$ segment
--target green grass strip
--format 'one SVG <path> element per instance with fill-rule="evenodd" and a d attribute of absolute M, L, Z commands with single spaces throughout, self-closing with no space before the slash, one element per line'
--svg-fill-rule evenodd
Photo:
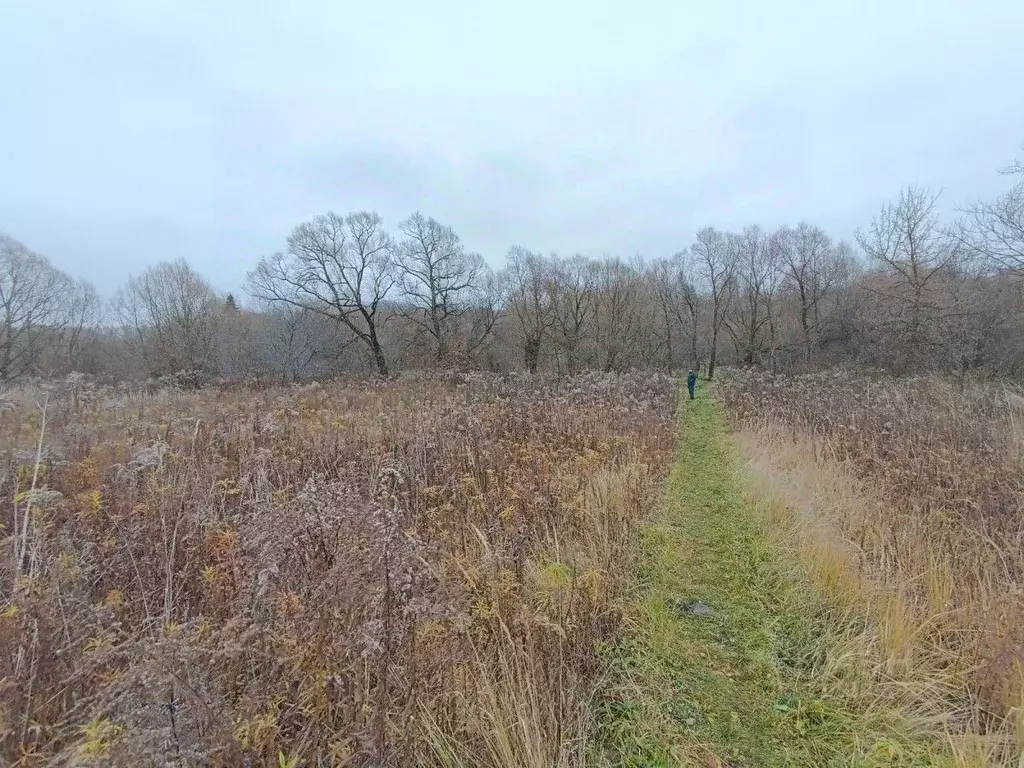
<path fill-rule="evenodd" d="M 620 766 L 915 766 L 942 765 L 932 746 L 901 733 L 899 718 L 891 713 L 852 713 L 814 694 L 815 687 L 807 674 L 816 653 L 828 652 L 815 634 L 815 617 L 823 614 L 822 600 L 801 575 L 791 554 L 780 550 L 780 537 L 766 530 L 756 506 L 744 497 L 744 486 L 721 413 L 706 386 L 693 401 L 682 395 L 677 462 L 669 475 L 664 501 L 645 532 L 637 592 L 629 607 L 630 631 L 609 653 L 616 679 L 600 704 L 599 741 L 595 763 Z"/>

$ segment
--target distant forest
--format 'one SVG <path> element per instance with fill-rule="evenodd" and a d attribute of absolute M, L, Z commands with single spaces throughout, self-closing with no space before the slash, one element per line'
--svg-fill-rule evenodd
<path fill-rule="evenodd" d="M 323 214 L 294 227 L 278 253 L 260 259 L 246 277 L 246 297 L 219 294 L 185 258 L 152 266 L 128 280 L 108 302 L 89 283 L 72 278 L 10 236 L 0 235 L 0 380 L 81 373 L 107 379 L 170 377 L 195 383 L 218 378 L 296 381 L 343 372 L 393 373 L 410 369 L 467 369 L 549 371 L 696 368 L 709 378 L 720 364 L 766 367 L 778 371 L 802 371 L 836 365 L 878 367 L 901 373 L 946 372 L 1021 377 L 1024 373 L 1024 162 L 1006 168 L 1007 190 L 995 199 L 965 205 L 952 220 L 942 220 L 936 211 L 937 193 L 917 187 L 906 187 L 849 241 L 835 241 L 819 227 L 805 222 L 768 232 L 754 225 L 733 233 L 705 227 L 675 255 L 650 260 L 547 255 L 514 245 L 498 271 L 464 247 L 454 229 L 417 212 L 390 231 L 377 213 Z"/>

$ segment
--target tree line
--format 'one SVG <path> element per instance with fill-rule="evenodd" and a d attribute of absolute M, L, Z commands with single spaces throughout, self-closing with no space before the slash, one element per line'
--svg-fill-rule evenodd
<path fill-rule="evenodd" d="M 1010 183 L 1002 196 L 965 207 L 947 222 L 937 213 L 938 193 L 908 186 L 857 233 L 854 242 L 834 241 L 823 229 L 805 222 L 768 231 L 752 225 L 734 233 L 707 226 L 675 254 L 654 259 L 547 255 L 514 245 L 497 271 L 465 246 L 452 228 L 418 212 L 400 222 L 392 233 L 376 212 L 326 213 L 294 227 L 280 252 L 260 259 L 246 277 L 244 302 L 218 292 L 183 258 L 149 267 L 105 302 L 88 282 L 70 277 L 11 237 L 0 236 L 0 380 L 77 371 L 114 378 L 176 376 L 299 380 L 353 370 L 389 375 L 400 369 L 443 368 L 574 372 L 583 369 L 619 370 L 632 367 L 695 368 L 711 379 L 719 363 L 762 366 L 776 370 L 805 370 L 840 364 L 880 367 L 907 373 L 946 370 L 1020 376 L 1024 364 L 1024 163 L 1006 168 Z"/>

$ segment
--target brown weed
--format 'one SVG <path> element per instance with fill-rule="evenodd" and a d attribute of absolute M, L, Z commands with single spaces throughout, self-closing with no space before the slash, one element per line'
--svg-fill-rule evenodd
<path fill-rule="evenodd" d="M 619 626 L 614 602 L 628 578 L 636 525 L 656 491 L 656 477 L 672 454 L 675 380 L 658 374 L 587 375 L 571 378 L 473 375 L 407 376 L 395 382 L 347 381 L 253 391 L 80 391 L 27 389 L 13 394 L 0 414 L 3 444 L 0 484 L 7 498 L 0 563 L 0 758 L 12 765 L 115 763 L 292 765 L 529 764 L 580 764 L 590 723 L 589 698 L 601 671 L 594 646 Z"/>

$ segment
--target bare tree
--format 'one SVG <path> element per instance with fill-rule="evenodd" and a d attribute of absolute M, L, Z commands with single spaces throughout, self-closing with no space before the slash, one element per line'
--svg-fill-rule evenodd
<path fill-rule="evenodd" d="M 727 237 L 710 226 L 698 232 L 694 243 L 689 250 L 695 275 L 703 281 L 711 302 L 711 335 L 708 368 L 708 380 L 713 379 L 717 358 L 718 339 L 732 294 L 735 280 L 736 262 Z"/>
<path fill-rule="evenodd" d="M 133 356 L 110 354 L 126 336 L 152 373 L 199 368 L 232 376 L 274 371 L 287 379 L 371 367 L 384 376 L 397 366 L 551 369 L 572 372 L 587 367 L 610 370 L 646 364 L 674 369 L 688 362 L 711 380 L 721 364 L 817 367 L 854 362 L 909 371 L 957 368 L 962 380 L 975 370 L 1021 374 L 1024 362 L 1024 161 L 1006 168 L 1012 184 L 1002 196 L 967 207 L 952 227 L 938 215 L 937 194 L 911 186 L 883 208 L 856 240 L 868 258 L 807 222 L 768 233 L 752 225 L 737 234 L 702 228 L 691 245 L 673 257 L 653 260 L 544 256 L 516 246 L 508 252 L 506 268 L 493 273 L 478 254 L 468 252 L 453 229 L 417 212 L 399 224 L 399 243 L 390 236 L 376 213 L 324 214 L 293 228 L 283 252 L 261 259 L 246 279 L 249 293 L 262 302 L 257 310 L 220 296 L 182 260 L 157 266 L 130 280 L 113 302 L 120 328 L 104 327 L 95 290 L 73 280 L 8 237 L 0 242 L 0 381 L 25 372 L 51 374 L 72 369 L 130 375 Z"/>
<path fill-rule="evenodd" d="M 466 357 L 471 359 L 478 355 L 488 344 L 494 335 L 498 322 L 503 317 L 506 291 L 507 287 L 502 275 L 496 273 L 485 265 L 474 285 L 469 292 L 467 303 L 468 308 L 464 314 L 463 322 L 465 326 L 466 342 Z"/>
<path fill-rule="evenodd" d="M 543 342 L 555 322 L 553 282 L 550 265 L 541 254 L 529 251 L 519 246 L 513 246 L 508 253 L 506 275 L 509 293 L 508 300 L 509 309 L 523 337 L 523 357 L 525 366 L 530 373 L 535 373 L 538 369 Z"/>
<path fill-rule="evenodd" d="M 287 304 L 270 306 L 263 316 L 263 344 L 267 367 L 285 381 L 293 381 L 331 371 L 337 360 L 339 348 L 343 350 L 349 347 L 348 341 L 355 342 L 359 341 L 346 328 L 321 314 Z M 338 331 L 344 332 L 351 337 L 339 343 Z"/>
<path fill-rule="evenodd" d="M 957 244 L 940 225 L 934 211 L 939 195 L 928 190 L 911 186 L 902 190 L 896 203 L 886 203 L 865 234 L 858 231 L 858 241 L 862 248 L 881 270 L 884 279 L 871 289 L 880 294 L 889 316 L 883 320 L 902 338 L 902 346 L 907 355 L 920 357 L 924 350 L 936 342 L 937 319 L 941 311 L 940 277 L 963 253 Z"/>
<path fill-rule="evenodd" d="M 1012 187 L 993 201 L 979 201 L 965 211 L 965 219 L 961 222 L 958 230 L 962 242 L 979 255 L 994 269 L 1008 271 L 1018 276 L 1024 276 L 1024 162 L 1017 161 L 1002 172 L 1006 174 L 1020 177 Z"/>
<path fill-rule="evenodd" d="M 163 262 L 148 268 L 139 277 L 132 277 L 114 298 L 113 307 L 130 345 L 138 353 L 151 374 L 162 374 L 180 371 L 210 371 L 214 368 L 215 349 L 221 301 L 213 289 L 182 257 L 172 262 Z"/>
<path fill-rule="evenodd" d="M 674 370 L 676 362 L 675 330 L 679 324 L 682 309 L 684 305 L 680 293 L 680 284 L 678 280 L 678 265 L 674 259 L 659 258 L 654 260 L 648 265 L 647 278 L 656 309 L 657 321 L 660 325 L 660 329 L 652 329 L 660 338 L 660 344 L 664 347 L 666 368 L 670 371 Z"/>
<path fill-rule="evenodd" d="M 469 309 L 473 290 L 485 272 L 485 263 L 479 254 L 466 252 L 456 233 L 450 228 L 417 212 L 401 223 L 400 228 L 406 237 L 398 248 L 398 263 L 405 299 L 409 306 L 404 311 L 405 316 L 430 337 L 434 350 L 436 362 L 440 364 L 448 354 L 455 322 Z"/>
<path fill-rule="evenodd" d="M 379 215 L 371 212 L 357 212 L 345 217 L 329 212 L 295 227 L 288 239 L 286 252 L 264 258 L 248 276 L 247 287 L 249 293 L 258 299 L 309 310 L 329 317 L 350 330 L 370 354 L 380 375 L 389 376 L 389 370 L 378 332 L 386 321 L 383 303 L 398 281 L 395 268 L 396 250 L 393 239 L 383 228 Z"/>
<path fill-rule="evenodd" d="M 552 258 L 552 306 L 554 318 L 552 326 L 558 349 L 564 358 L 566 371 L 574 372 L 580 363 L 580 348 L 585 339 L 585 335 L 593 320 L 596 293 L 593 264 L 585 256 L 579 254 L 565 259 Z"/>
<path fill-rule="evenodd" d="M 843 244 L 835 246 L 831 239 L 821 228 L 802 222 L 794 229 L 785 226 L 776 233 L 780 268 L 784 274 L 787 287 L 796 295 L 799 324 L 802 336 L 803 354 L 806 360 L 809 356 L 818 338 L 822 307 L 827 297 L 833 294 L 849 275 L 849 248 Z"/>
<path fill-rule="evenodd" d="M 671 328 L 677 329 L 681 337 L 685 337 L 687 347 L 685 353 L 689 360 L 688 365 L 697 371 L 702 365 L 699 349 L 700 324 L 699 320 L 703 305 L 703 296 L 694 285 L 689 274 L 693 266 L 686 251 L 676 253 L 671 259 L 657 259 L 651 263 L 648 272 L 653 288 L 655 302 L 664 327 L 664 333 L 669 368 L 674 368 L 676 347 Z"/>
<path fill-rule="evenodd" d="M 0 232 L 0 380 L 7 381 L 26 373 L 39 364 L 43 352 L 63 338 L 74 313 L 69 311 L 69 297 L 74 302 L 75 284 L 68 275 L 53 267 L 47 259 L 32 252 L 19 242 Z"/>
<path fill-rule="evenodd" d="M 222 301 L 218 310 L 217 337 L 215 358 L 218 372 L 228 377 L 235 378 L 265 373 L 268 367 L 269 347 L 265 330 L 273 313 L 256 311 L 240 308 L 230 292 Z"/>
<path fill-rule="evenodd" d="M 636 340 L 639 317 L 640 270 L 616 258 L 605 258 L 596 266 L 595 339 L 598 352 L 602 358 L 601 368 L 607 372 L 622 368 L 625 354 Z"/>
<path fill-rule="evenodd" d="M 765 354 L 770 352 L 774 334 L 773 301 L 779 280 L 777 245 L 773 238 L 768 237 L 756 226 L 749 226 L 739 235 L 728 235 L 734 266 L 734 276 L 735 284 L 731 301 L 726 306 L 725 325 L 733 341 L 739 362 L 747 365 L 763 363 Z"/>
<path fill-rule="evenodd" d="M 689 349 L 690 365 L 693 370 L 698 371 L 701 367 L 701 357 L 699 347 L 699 320 L 703 305 L 703 297 L 694 285 L 688 274 L 688 268 L 683 253 L 674 256 L 677 271 L 676 278 L 681 302 L 678 306 L 677 312 L 683 325 L 687 328 L 689 339 Z"/>
<path fill-rule="evenodd" d="M 103 316 L 103 303 L 92 284 L 84 280 L 76 280 L 67 298 L 66 311 L 68 320 L 65 338 L 66 356 L 70 369 L 77 370 L 81 364 L 86 335 L 98 328 Z"/>
<path fill-rule="evenodd" d="M 1005 349 L 999 349 L 1005 341 L 1017 335 L 1014 320 L 1021 316 L 1013 308 L 1014 293 L 1019 297 L 1019 288 L 1014 282 L 987 274 L 984 266 L 972 261 L 964 260 L 943 274 L 941 299 L 943 312 L 939 351 L 943 353 L 941 360 L 942 367 L 957 370 L 960 389 L 965 386 L 967 374 L 988 364 L 1011 371 L 1014 363 L 1013 356 L 1004 357 Z"/>
<path fill-rule="evenodd" d="M 762 257 L 764 261 L 762 291 L 764 309 L 767 317 L 766 327 L 767 331 L 766 342 L 769 366 L 774 373 L 777 369 L 780 346 L 780 332 L 782 303 L 780 300 L 781 288 L 784 278 L 781 257 L 782 242 L 775 232 L 766 238 L 763 246 Z"/>

